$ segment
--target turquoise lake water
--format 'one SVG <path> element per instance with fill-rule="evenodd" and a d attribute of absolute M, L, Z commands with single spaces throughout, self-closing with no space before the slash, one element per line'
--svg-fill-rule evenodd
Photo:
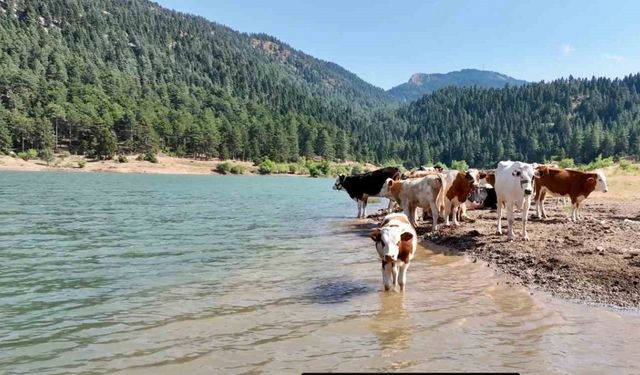
<path fill-rule="evenodd" d="M 379 261 L 367 233 L 373 224 L 354 219 L 357 205 L 343 192 L 332 191 L 333 180 L 289 177 L 247 177 L 80 173 L 34 173 L 0 172 L 0 372 L 8 374 L 64 374 L 299 373 L 303 371 L 483 371 L 490 370 L 555 373 L 640 372 L 637 350 L 640 345 L 640 320 L 636 314 L 580 305 L 531 294 L 523 288 L 507 286 L 503 278 L 481 264 L 421 247 L 409 271 L 407 293 L 381 293 Z"/>

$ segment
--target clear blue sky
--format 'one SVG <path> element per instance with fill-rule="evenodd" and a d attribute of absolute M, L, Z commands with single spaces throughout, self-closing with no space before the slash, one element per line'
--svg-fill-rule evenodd
<path fill-rule="evenodd" d="M 571 74 L 577 77 L 606 76 L 619 77 L 640 71 L 640 1 L 543 0 L 539 1 L 425 1 L 299 0 L 158 0 L 165 7 L 202 16 L 242 32 L 262 32 L 273 36 L 313 56 L 339 64 L 369 82 L 386 89 L 408 80 L 412 73 L 446 72 L 465 68 L 476 68 L 496 71 L 529 81 L 549 80 Z"/>

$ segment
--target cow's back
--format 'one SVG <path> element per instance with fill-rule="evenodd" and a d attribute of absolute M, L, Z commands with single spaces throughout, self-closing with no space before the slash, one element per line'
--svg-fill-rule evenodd
<path fill-rule="evenodd" d="M 591 193 L 595 187 L 597 175 L 593 173 L 587 173 L 574 170 L 554 168 L 547 168 L 541 176 L 536 178 L 536 182 L 540 187 L 544 187 L 556 194 L 574 196 L 584 195 L 585 196 Z M 589 178 L 593 178 L 593 182 L 589 182 Z"/>

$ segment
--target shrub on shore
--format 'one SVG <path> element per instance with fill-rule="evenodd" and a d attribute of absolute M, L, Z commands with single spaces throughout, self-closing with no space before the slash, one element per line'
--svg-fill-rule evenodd
<path fill-rule="evenodd" d="M 79 160 L 78 163 L 78 168 L 82 169 L 83 168 L 86 166 L 86 161 L 84 160 Z"/>
<path fill-rule="evenodd" d="M 42 160 L 46 162 L 48 166 L 49 164 L 55 160 L 54 152 L 50 149 L 43 149 L 38 153 L 38 157 Z"/>
<path fill-rule="evenodd" d="M 606 168 L 614 165 L 613 157 L 602 158 L 602 155 L 598 155 L 593 161 L 586 165 L 582 166 L 581 170 L 582 169 L 589 171 Z"/>
<path fill-rule="evenodd" d="M 33 149 L 30 149 L 25 152 L 20 152 L 17 154 L 18 156 L 19 157 L 25 161 L 31 160 L 37 158 L 38 154 L 37 150 Z"/>
<path fill-rule="evenodd" d="M 143 160 L 146 161 L 153 163 L 158 163 L 157 155 L 151 152 L 145 152 L 143 156 Z"/>
<path fill-rule="evenodd" d="M 120 154 L 122 155 L 118 155 L 116 161 L 119 163 L 128 163 L 128 158 L 124 155 Z"/>
<path fill-rule="evenodd" d="M 246 170 L 246 167 L 240 164 L 233 163 L 229 162 L 221 162 L 216 165 L 216 172 L 220 173 L 221 174 L 229 174 L 229 173 L 238 175 L 240 174 L 244 174 Z"/>

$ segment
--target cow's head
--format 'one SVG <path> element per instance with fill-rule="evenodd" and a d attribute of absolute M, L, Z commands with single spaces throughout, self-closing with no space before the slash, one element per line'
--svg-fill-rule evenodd
<path fill-rule="evenodd" d="M 597 171 L 596 174 L 596 182 L 595 191 L 606 192 L 604 193 L 608 192 L 608 187 L 604 173 L 601 171 Z"/>
<path fill-rule="evenodd" d="M 535 168 L 536 173 L 535 176 L 535 177 L 539 177 L 538 178 L 546 175 L 549 174 L 549 166 L 545 165 L 540 165 Z"/>
<path fill-rule="evenodd" d="M 468 169 L 466 173 L 465 174 L 465 180 L 471 185 L 473 189 L 477 188 L 479 184 L 481 179 L 486 177 L 486 174 L 485 174 L 477 169 Z"/>
<path fill-rule="evenodd" d="M 474 190 L 473 191 L 469 197 L 469 201 L 474 202 L 472 203 L 482 204 L 486 199 L 488 195 L 487 189 L 482 187 Z"/>
<path fill-rule="evenodd" d="M 382 186 L 379 195 L 383 197 L 391 198 L 392 196 L 391 192 L 390 191 L 391 187 L 397 182 L 390 178 L 387 178 L 383 185 Z"/>
<path fill-rule="evenodd" d="M 525 163 L 518 163 L 514 165 L 514 169 L 511 175 L 519 180 L 519 184 L 524 193 L 525 196 L 530 196 L 533 192 L 533 178 L 540 175 L 535 169 L 533 165 Z"/>
<path fill-rule="evenodd" d="M 382 260 L 383 276 L 383 282 L 386 290 L 388 290 L 392 287 L 393 281 L 392 274 L 397 267 L 398 258 L 403 241 L 412 242 L 414 234 L 399 226 L 395 225 L 391 225 L 389 226 L 375 229 L 371 232 L 370 237 L 375 243 L 376 249 Z"/>
<path fill-rule="evenodd" d="M 343 186 L 346 176 L 344 175 L 339 175 L 337 178 L 335 183 L 333 187 L 334 190 L 342 190 L 344 186 Z"/>

